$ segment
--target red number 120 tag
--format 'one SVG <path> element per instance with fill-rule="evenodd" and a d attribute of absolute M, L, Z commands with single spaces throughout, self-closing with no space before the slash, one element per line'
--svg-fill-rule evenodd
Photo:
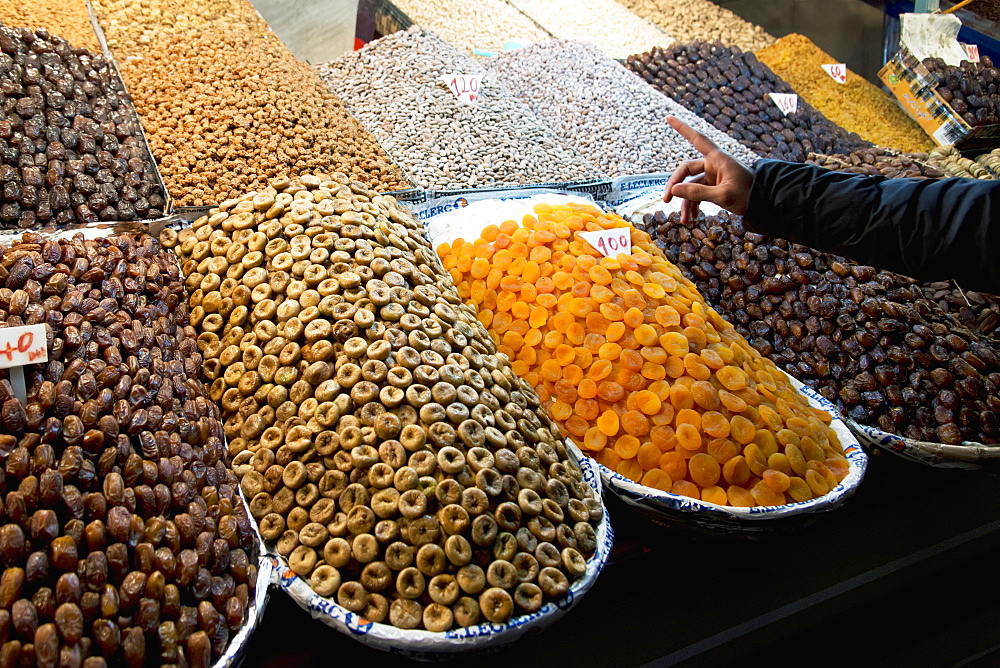
<path fill-rule="evenodd" d="M 481 75 L 453 74 L 448 74 L 440 76 L 447 86 L 460 102 L 467 104 L 474 104 L 478 101 L 481 84 Z"/>

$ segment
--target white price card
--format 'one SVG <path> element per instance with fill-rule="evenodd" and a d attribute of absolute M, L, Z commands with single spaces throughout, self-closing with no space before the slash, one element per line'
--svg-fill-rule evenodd
<path fill-rule="evenodd" d="M 621 253 L 631 256 L 631 226 L 601 230 L 580 232 L 580 236 L 592 246 L 606 257 L 615 257 Z"/>
<path fill-rule="evenodd" d="M 840 63 L 835 63 L 833 64 L 822 64 L 821 66 L 826 73 L 835 81 L 840 84 L 846 84 L 847 75 L 847 69 L 846 64 Z"/>
<path fill-rule="evenodd" d="M 798 105 L 798 96 L 795 94 L 772 93 L 774 92 L 768 94 L 782 113 L 786 116 L 797 111 Z"/>
<path fill-rule="evenodd" d="M 962 44 L 964 49 L 970 62 L 979 62 L 980 60 L 978 45 L 972 44 Z"/>
<path fill-rule="evenodd" d="M 0 369 L 44 362 L 48 361 L 46 332 L 43 324 L 34 325 L 0 328 Z"/>
<path fill-rule="evenodd" d="M 478 102 L 481 86 L 481 75 L 477 74 L 446 74 L 441 76 L 441 78 L 449 89 L 457 98 L 461 102 L 467 104 L 474 104 Z"/>

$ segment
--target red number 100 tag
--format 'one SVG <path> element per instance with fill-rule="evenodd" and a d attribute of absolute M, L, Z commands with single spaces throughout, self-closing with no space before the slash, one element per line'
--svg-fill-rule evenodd
<path fill-rule="evenodd" d="M 604 230 L 581 232 L 580 236 L 606 257 L 614 257 L 621 253 L 631 255 L 631 227 L 624 227 Z"/>

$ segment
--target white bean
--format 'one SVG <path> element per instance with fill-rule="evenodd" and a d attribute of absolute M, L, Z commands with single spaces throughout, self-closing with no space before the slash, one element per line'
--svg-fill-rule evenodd
<path fill-rule="evenodd" d="M 476 62 L 433 34 L 416 27 L 390 35 L 318 68 L 325 81 L 419 187 L 430 189 L 452 189 L 598 179 L 607 177 L 542 123 L 526 105 L 516 99 Z M 476 104 L 462 104 L 442 80 L 442 74 L 487 74 Z"/>
<path fill-rule="evenodd" d="M 750 166 L 758 159 L 752 152 L 650 86 L 636 75 L 588 44 L 558 40 L 512 51 L 491 59 L 489 65 L 504 85 L 523 101 L 567 143 L 612 176 L 673 171 L 682 161 L 701 157 L 692 146 L 666 124 L 666 116 L 674 115 L 710 138 L 719 146 Z"/>

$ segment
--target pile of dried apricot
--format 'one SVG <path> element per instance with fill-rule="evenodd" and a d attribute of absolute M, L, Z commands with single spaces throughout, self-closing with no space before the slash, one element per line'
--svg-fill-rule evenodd
<path fill-rule="evenodd" d="M 556 420 L 584 451 L 607 467 L 643 485 L 721 505 L 741 506 L 774 505 L 805 501 L 826 494 L 847 476 L 849 467 L 828 414 L 811 406 L 772 362 L 762 356 L 703 300 L 692 283 L 653 245 L 648 234 L 631 228 L 632 252 L 604 258 L 579 233 L 631 226 L 621 218 L 591 206 L 538 204 L 519 224 L 512 220 L 486 227 L 473 243 L 460 238 L 437 249 L 462 298 L 478 308 L 478 317 L 519 374 L 534 386 Z"/>

